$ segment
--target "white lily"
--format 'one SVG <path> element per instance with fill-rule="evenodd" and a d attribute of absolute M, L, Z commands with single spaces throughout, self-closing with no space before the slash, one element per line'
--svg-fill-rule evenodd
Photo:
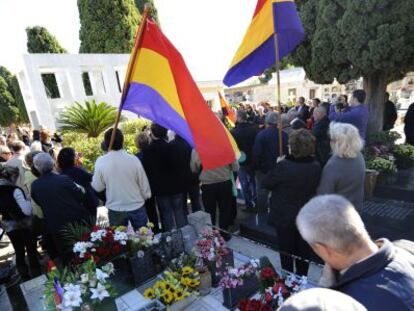
<path fill-rule="evenodd" d="M 96 288 L 90 288 L 90 290 L 92 293 L 91 299 L 99 299 L 101 302 L 104 298 L 109 297 L 110 297 L 109 293 L 104 286 L 100 283 L 98 283 Z"/>
<path fill-rule="evenodd" d="M 62 303 L 65 308 L 72 307 L 80 307 L 80 306 L 82 302 L 81 293 L 80 289 L 79 288 L 79 292 L 71 291 L 66 291 L 63 296 L 63 303 Z"/>
<path fill-rule="evenodd" d="M 101 269 L 97 268 L 96 269 L 96 277 L 98 281 L 99 279 L 99 281 L 104 283 L 106 279 L 107 278 L 109 277 L 108 273 L 103 272 Z"/>

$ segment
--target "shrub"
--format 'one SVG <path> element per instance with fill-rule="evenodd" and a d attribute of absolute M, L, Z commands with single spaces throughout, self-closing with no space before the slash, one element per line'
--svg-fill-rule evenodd
<path fill-rule="evenodd" d="M 378 171 L 380 174 L 385 175 L 391 175 L 396 173 L 397 171 L 396 165 L 395 165 L 394 161 L 385 159 L 380 157 L 378 157 L 374 159 L 366 162 L 367 169 L 372 169 Z"/>
<path fill-rule="evenodd" d="M 396 164 L 399 169 L 404 169 L 411 168 L 414 164 L 414 146 L 413 146 L 409 144 L 400 144 L 402 145 L 397 145 L 394 149 L 394 156 L 396 159 Z"/>
<path fill-rule="evenodd" d="M 92 172 L 96 161 L 99 156 L 103 155 L 103 151 L 101 149 L 101 143 L 103 140 L 103 132 L 97 137 L 88 137 L 86 133 L 68 132 L 63 133 L 64 139 L 63 143 L 65 147 L 72 147 L 78 152 L 82 154 L 83 158 L 82 158 L 85 168 Z M 134 120 L 123 122 L 120 126 L 124 134 L 124 147 L 130 154 L 136 154 L 138 151 L 135 145 L 135 138 L 138 133 L 143 130 L 144 127 L 150 125 L 149 121 L 141 119 Z"/>
<path fill-rule="evenodd" d="M 368 146 L 376 145 L 381 146 L 385 146 L 390 149 L 392 149 L 395 145 L 396 140 L 400 139 L 401 135 L 397 132 L 391 131 L 383 131 L 370 135 L 368 138 Z"/>
<path fill-rule="evenodd" d="M 61 113 L 58 121 L 61 125 L 60 130 L 64 132 L 70 132 L 85 133 L 89 137 L 97 137 L 106 130 L 112 126 L 115 122 L 117 114 L 117 109 L 104 102 L 97 104 L 95 100 L 89 101 L 85 101 L 85 107 L 78 102 Z"/>

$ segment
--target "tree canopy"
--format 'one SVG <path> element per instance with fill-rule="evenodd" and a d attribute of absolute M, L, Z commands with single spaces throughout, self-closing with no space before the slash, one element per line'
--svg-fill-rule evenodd
<path fill-rule="evenodd" d="M 151 16 L 152 20 L 158 24 L 160 24 L 158 16 L 158 13 L 153 0 L 135 0 L 135 3 L 138 10 L 141 15 L 143 15 L 145 6 L 145 4 L 148 4 L 150 6 L 151 10 Z"/>
<path fill-rule="evenodd" d="M 134 38 L 137 26 L 140 21 L 140 16 L 133 0 L 102 0 L 98 1 L 92 0 L 78 0 L 78 7 L 81 26 L 79 34 L 81 43 L 80 48 L 80 53 L 130 53 L 134 43 Z"/>
<path fill-rule="evenodd" d="M 27 49 L 29 53 L 65 53 L 67 52 L 59 43 L 55 36 L 50 33 L 46 28 L 39 26 L 31 27 L 26 28 L 27 38 Z"/>
<path fill-rule="evenodd" d="M 369 129 L 370 133 L 380 131 L 383 123 L 384 95 L 387 84 L 403 77 L 407 73 L 414 70 L 414 17 L 408 12 L 414 12 L 414 1 L 398 0 L 371 0 L 367 1 L 353 0 L 297 0 L 297 4 L 306 34 L 306 38 L 293 55 L 293 60 L 295 64 L 303 66 L 309 79 L 322 84 L 331 83 L 335 77 L 340 83 L 345 83 L 353 79 L 363 78 L 370 112 Z"/>
<path fill-rule="evenodd" d="M 17 79 L 6 67 L 0 66 L 0 125 L 5 126 L 11 125 L 13 123 L 20 122 L 24 123 L 28 122 L 28 118 L 22 95 L 19 87 Z"/>

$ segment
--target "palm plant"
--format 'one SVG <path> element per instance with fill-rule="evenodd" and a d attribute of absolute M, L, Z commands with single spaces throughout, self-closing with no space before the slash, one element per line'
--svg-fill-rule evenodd
<path fill-rule="evenodd" d="M 91 101 L 85 101 L 85 105 L 82 105 L 78 102 L 74 102 L 76 103 L 61 113 L 58 121 L 60 124 L 60 129 L 64 132 L 70 131 L 80 133 L 84 133 L 88 135 L 88 137 L 98 137 L 103 132 L 112 126 L 115 122 L 117 114 L 117 109 L 104 102 L 97 104 L 94 99 Z"/>

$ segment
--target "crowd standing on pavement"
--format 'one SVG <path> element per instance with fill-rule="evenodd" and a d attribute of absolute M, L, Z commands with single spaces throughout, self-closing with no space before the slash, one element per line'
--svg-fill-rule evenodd
<path fill-rule="evenodd" d="M 326 263 L 321 281 L 324 286 L 346 294 L 357 300 L 360 304 L 338 294 L 338 299 L 342 299 L 359 310 L 361 304 L 369 310 L 414 310 L 414 258 L 409 248 L 396 245 L 385 239 L 371 240 L 358 213 L 362 206 L 364 194 L 365 162 L 361 152 L 367 137 L 368 111 L 363 90 L 355 90 L 349 100 L 346 95 L 338 96 L 333 103 L 322 102 L 315 97 L 307 104 L 305 97 L 300 97 L 296 106 L 280 110 L 265 103 L 257 105 L 241 104 L 236 107 L 237 123 L 231 132 L 241 152 L 239 160 L 222 167 L 204 170 L 197 151 L 178 135 L 169 135 L 168 130 L 155 123 L 138 134 L 135 141 L 140 153 L 133 155 L 125 151 L 123 132 L 117 128 L 111 150 L 109 146 L 113 130 L 106 131 L 101 147 L 105 154 L 97 159 L 93 172 L 86 171 L 75 149 L 68 147 L 62 148 L 62 138 L 44 128 L 31 132 L 10 133 L 7 137 L 0 135 L 0 208 L 3 228 L 9 237 L 16 253 L 16 267 L 24 279 L 40 275 L 39 256 L 37 250 L 38 236 L 42 237 L 42 245 L 50 258 L 66 263 L 71 260 L 71 252 L 63 242 L 62 229 L 69 224 L 83 221 L 96 222 L 98 205 L 107 207 L 110 226 L 130 225 L 136 230 L 151 221 L 156 232 L 181 228 L 187 224 L 187 214 L 203 209 L 211 215 L 213 224 L 225 230 L 232 230 L 237 216 L 237 179 L 240 183 L 245 212 L 250 213 L 268 213 L 268 220 L 279 240 L 282 268 L 304 275 L 308 273 L 308 263 L 294 264 L 291 257 L 282 255 L 287 252 L 313 261 L 318 257 Z M 405 121 L 407 143 L 414 144 L 414 104 L 409 107 Z M 395 106 L 387 99 L 384 120 L 384 130 L 392 129 L 396 120 Z M 298 307 L 303 301 L 302 294 L 286 302 L 285 310 L 306 310 Z M 328 295 L 336 295 L 326 289 Z"/>

